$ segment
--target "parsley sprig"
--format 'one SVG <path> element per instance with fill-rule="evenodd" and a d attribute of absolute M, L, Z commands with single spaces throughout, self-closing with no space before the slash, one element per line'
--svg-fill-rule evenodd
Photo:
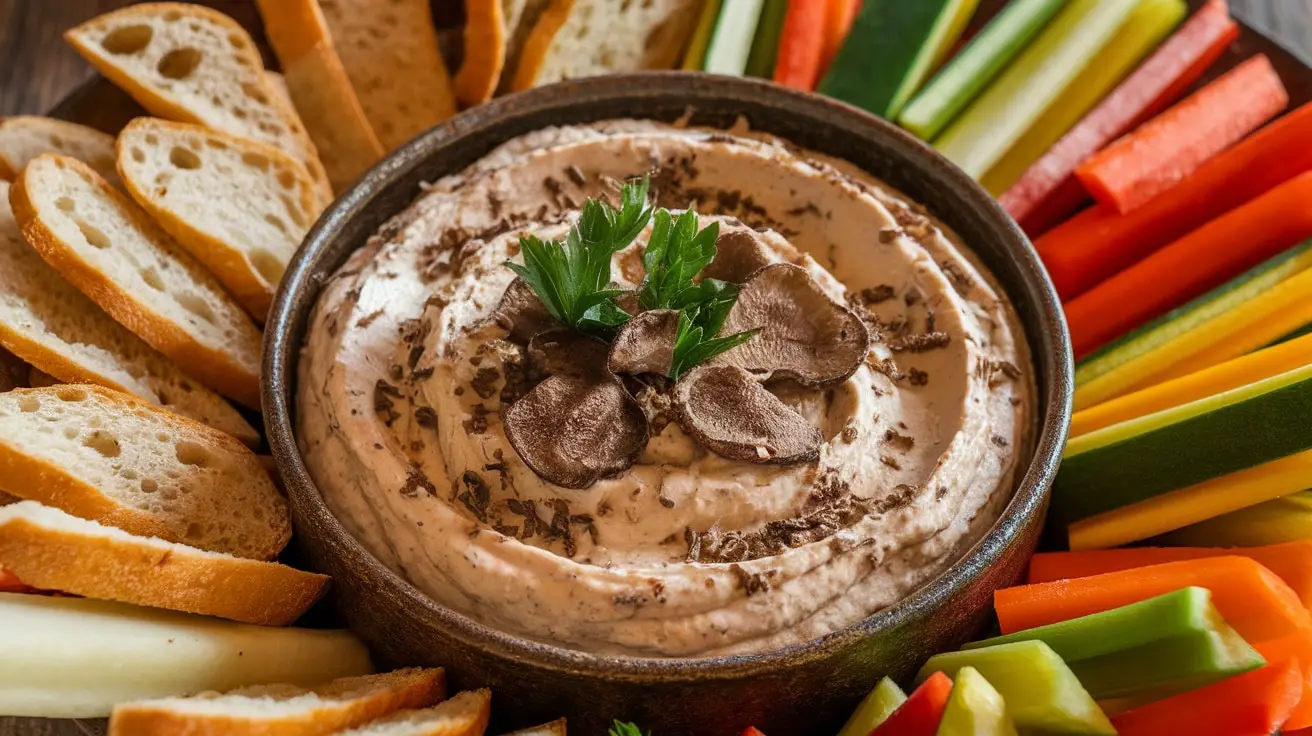
<path fill-rule="evenodd" d="M 676 307 L 697 302 L 699 294 L 686 294 L 695 288 L 693 278 L 715 258 L 719 228 L 716 222 L 698 232 L 698 217 L 696 212 L 688 209 L 675 220 L 668 210 L 660 209 L 653 215 L 654 224 L 643 258 L 646 273 L 639 291 L 639 304 L 645 310 Z"/>
<path fill-rule="evenodd" d="M 628 246 L 647 225 L 653 213 L 647 201 L 649 181 L 645 179 L 627 184 L 621 189 L 621 204 L 618 209 L 601 200 L 591 198 L 585 202 L 581 216 L 564 240 L 544 241 L 534 235 L 520 237 L 525 265 L 507 262 L 507 266 L 526 281 L 556 320 L 578 331 L 594 334 L 607 334 L 628 321 L 631 316 L 614 304 L 613 299 L 624 291 L 615 288 L 611 280 L 611 262 L 614 254 Z"/>
<path fill-rule="evenodd" d="M 675 342 L 669 377 L 676 381 L 688 369 L 748 341 L 758 333 L 759 328 L 720 338 L 715 337 L 721 329 L 738 296 L 738 285 L 712 279 L 704 279 L 696 288 L 700 298 L 680 309 Z"/>
<path fill-rule="evenodd" d="M 642 732 L 636 724 L 630 723 L 626 723 L 615 720 L 610 728 L 608 732 L 608 736 L 644 736 Z M 650 731 L 646 736 L 651 736 Z"/>

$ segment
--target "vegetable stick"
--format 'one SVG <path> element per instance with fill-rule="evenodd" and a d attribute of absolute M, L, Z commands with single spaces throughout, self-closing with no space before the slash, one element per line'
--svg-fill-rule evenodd
<path fill-rule="evenodd" d="M 1112 722 L 1120 736 L 1160 736 L 1164 734 L 1188 734 L 1192 736 L 1229 736 L 1270 734 L 1279 730 L 1298 704 L 1304 692 L 1303 673 L 1298 662 L 1290 660 L 1277 664 L 1273 664 L 1237 677 L 1114 716 Z"/>
<path fill-rule="evenodd" d="M 1072 418 L 1069 436 L 1075 438 L 1106 427 L 1199 400 L 1292 370 L 1312 362 L 1312 335 L 1307 335 L 1184 376 L 1151 386 L 1075 413 Z"/>
<path fill-rule="evenodd" d="M 1141 0 L 1116 35 L 1015 145 L 979 181 L 994 196 L 1002 196 L 1040 158 L 1149 53 L 1165 38 L 1188 12 L 1184 0 Z"/>
<path fill-rule="evenodd" d="M 1065 310 L 1077 359 L 1154 317 L 1177 306 L 1312 235 L 1312 171 L 1300 175 L 1208 223 L 1067 304 Z"/>
<path fill-rule="evenodd" d="M 1312 451 L 1306 451 L 1223 476 L 1076 522 L 1068 531 L 1070 549 L 1076 550 L 1114 547 L 1146 539 L 1312 487 Z"/>
<path fill-rule="evenodd" d="M 790 4 L 788 0 L 764 0 L 764 4 L 746 65 L 745 74 L 749 76 L 768 79 L 772 78 L 777 64 L 777 57 L 781 42 L 782 26 L 787 9 Z"/>
<path fill-rule="evenodd" d="M 1153 543 L 1165 545 L 1195 546 L 1217 544 L 1239 547 L 1271 545 L 1312 538 L 1312 492 L 1301 491 L 1191 525 L 1152 539 Z"/>
<path fill-rule="evenodd" d="M 815 81 L 827 71 L 850 30 L 861 5 L 861 0 L 828 0 L 824 28 L 824 37 L 819 72 L 809 89 L 813 89 Z"/>
<path fill-rule="evenodd" d="M 949 677 L 942 673 L 935 673 L 913 691 L 906 701 L 881 724 L 871 732 L 869 736 L 934 736 L 946 706 L 952 687 L 952 683 Z"/>
<path fill-rule="evenodd" d="M 1121 215 L 1111 208 L 1098 206 L 1086 211 L 1042 236 L 1035 244 L 1063 300 L 1069 300 L 1201 226 L 1312 168 L 1312 147 L 1305 142 L 1312 139 L 1312 103 L 1286 115 L 1249 138 L 1205 163 L 1189 179 L 1129 214 Z"/>
<path fill-rule="evenodd" d="M 1240 556 L 1252 559 L 1278 575 L 1298 596 L 1305 608 L 1312 609 L 1312 540 L 1302 540 L 1283 544 L 1244 548 L 1198 547 L 1147 547 L 1043 553 L 1036 554 L 1031 561 L 1027 581 L 1031 584 L 1084 577 L 1183 560 L 1225 556 Z"/>
<path fill-rule="evenodd" d="M 698 71 L 703 68 L 706 55 L 722 5 L 722 0 L 705 0 L 700 18 L 683 60 L 682 69 L 690 71 Z"/>
<path fill-rule="evenodd" d="M 705 55 L 704 70 L 712 73 L 739 76 L 744 74 L 752 43 L 761 18 L 764 0 L 723 0 L 719 14 Z"/>
<path fill-rule="evenodd" d="M 774 81 L 784 86 L 805 91 L 813 90 L 819 78 L 822 56 L 825 50 L 825 25 L 831 12 L 827 0 L 790 0 L 783 24 L 778 55 L 773 77 Z"/>
<path fill-rule="evenodd" d="M 1088 199 L 1087 193 L 1074 176 L 1075 169 L 1092 154 L 1166 108 L 1203 74 L 1239 35 L 1239 26 L 1229 17 L 1223 4 L 1207 4 L 1196 13 L 1134 72 L 1023 174 L 1019 181 L 1005 192 L 999 201 L 1012 216 L 1023 224 L 1030 236 L 1035 238 L 1063 221 Z"/>
<path fill-rule="evenodd" d="M 1182 181 L 1207 160 L 1246 136 L 1287 107 L 1290 97 L 1266 55 L 1258 55 L 1243 63 L 1175 106 L 1093 156 L 1076 169 L 1076 175 L 1096 201 L 1124 215 Z"/>

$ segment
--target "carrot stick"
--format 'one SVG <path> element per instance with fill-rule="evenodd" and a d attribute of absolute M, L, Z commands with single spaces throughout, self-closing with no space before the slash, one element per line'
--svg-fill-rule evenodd
<path fill-rule="evenodd" d="M 1181 96 L 1224 51 L 1239 34 L 1239 26 L 1229 18 L 1224 5 L 1210 4 L 1202 8 L 1031 167 L 999 200 L 1003 207 L 1025 226 L 1031 237 L 1036 237 L 1070 216 L 1087 198 L 1087 193 L 1074 177 L 1074 170 L 1092 154 L 1164 109 Z M 1026 222 L 1040 215 L 1038 222 Z"/>
<path fill-rule="evenodd" d="M 1065 305 L 1065 310 L 1077 359 L 1149 320 L 1184 303 L 1312 235 L 1312 171 L 1300 175 L 1208 223 Z"/>
<path fill-rule="evenodd" d="M 1298 662 L 1290 660 L 1279 664 L 1271 664 L 1240 676 L 1147 705 L 1113 717 L 1112 722 L 1120 736 L 1160 736 L 1164 734 L 1189 734 L 1195 736 L 1263 736 L 1277 732 L 1293 712 L 1304 692 L 1302 671 Z"/>
<path fill-rule="evenodd" d="M 825 49 L 828 0 L 789 0 L 782 30 L 779 51 L 774 72 L 774 81 L 782 85 L 796 89 L 810 91 L 814 89 L 819 78 L 822 55 Z"/>
<path fill-rule="evenodd" d="M 843 42 L 847 37 L 861 4 L 861 0 L 829 0 L 824 29 L 824 39 L 817 79 L 827 71 Z"/>
<path fill-rule="evenodd" d="M 1206 163 L 1185 181 L 1126 216 L 1110 208 L 1097 205 L 1042 236 L 1035 244 L 1063 300 L 1069 300 L 1210 221 L 1312 168 L 1312 113 L 1312 103 L 1295 110 Z"/>
<path fill-rule="evenodd" d="M 1027 581 L 1032 584 L 1085 577 L 1178 561 L 1225 556 L 1238 556 L 1252 559 L 1275 573 L 1296 593 L 1305 608 L 1312 609 L 1312 539 L 1281 544 L 1244 548 L 1198 547 L 1149 547 L 1046 553 L 1036 554 L 1031 562 Z"/>
<path fill-rule="evenodd" d="M 1170 109 L 1088 159 L 1075 171 L 1079 180 L 1099 204 L 1114 207 L 1122 214 L 1128 213 L 1182 181 L 1206 161 L 1246 136 L 1287 107 L 1290 97 L 1266 55 L 1258 55 L 1243 63 Z"/>
<path fill-rule="evenodd" d="M 1246 557 L 1227 556 L 1204 559 L 1178 561 L 1069 580 L 1060 580 L 999 590 L 995 592 L 995 607 L 1003 634 L 1068 620 L 1130 604 L 1190 586 L 1205 587 L 1212 591 L 1214 604 L 1228 623 L 1250 643 L 1269 641 L 1312 630 L 1312 617 L 1293 591 L 1278 576 L 1255 561 Z"/>

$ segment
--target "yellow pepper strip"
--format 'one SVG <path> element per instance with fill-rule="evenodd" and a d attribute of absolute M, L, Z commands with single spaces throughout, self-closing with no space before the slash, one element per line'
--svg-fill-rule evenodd
<path fill-rule="evenodd" d="M 1109 44 L 1096 56 L 1094 60 L 988 173 L 981 179 L 981 183 L 993 196 L 1000 196 L 1019 180 L 1023 174 L 1098 103 L 1149 53 L 1177 26 L 1188 12 L 1184 0 L 1142 0 Z"/>
<path fill-rule="evenodd" d="M 1304 491 L 1278 498 L 1176 530 L 1158 538 L 1154 542 L 1171 546 L 1223 546 L 1246 547 L 1265 546 L 1312 539 L 1312 491 Z"/>
<path fill-rule="evenodd" d="M 1186 376 L 1155 385 L 1075 413 L 1072 419 L 1070 437 L 1075 438 L 1109 426 L 1206 398 L 1312 364 L 1312 333 L 1305 336 L 1269 347 Z"/>
<path fill-rule="evenodd" d="M 1142 540 L 1312 487 L 1312 451 L 1305 451 L 1095 516 L 1072 524 L 1068 531 L 1070 548 L 1074 550 L 1101 549 L 1115 547 Z"/>

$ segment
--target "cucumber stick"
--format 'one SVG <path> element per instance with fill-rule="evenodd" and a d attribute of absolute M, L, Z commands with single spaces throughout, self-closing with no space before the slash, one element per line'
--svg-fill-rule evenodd
<path fill-rule="evenodd" d="M 1006 711 L 1006 704 L 1000 693 L 973 667 L 962 667 L 953 679 L 953 688 L 935 736 L 1016 736 L 1016 729 Z"/>
<path fill-rule="evenodd" d="M 1214 478 L 1312 449 L 1312 371 L 1312 364 L 1240 388 L 1085 434 L 1070 441 L 1054 486 L 1052 502 L 1055 515 L 1065 522 L 1077 521 L 1143 501 Z"/>
<path fill-rule="evenodd" d="M 788 0 L 764 0 L 764 4 L 750 51 L 745 71 L 747 76 L 771 79 L 776 64 L 782 28 L 788 5 Z"/>
<path fill-rule="evenodd" d="M 934 143 L 935 147 L 972 177 L 982 178 L 1051 106 L 1088 65 L 1124 23 L 1140 0 L 1072 0 L 1037 38 L 1015 61 Z"/>
<path fill-rule="evenodd" d="M 698 23 L 683 60 L 682 69 L 689 71 L 698 71 L 703 69 L 708 48 L 721 10 L 722 0 L 705 0 Z"/>
<path fill-rule="evenodd" d="M 1013 0 L 938 74 L 912 99 L 897 120 L 903 127 L 925 140 L 932 140 L 1022 51 L 1067 0 Z"/>
<path fill-rule="evenodd" d="M 965 649 L 975 649 L 1022 641 L 1043 641 L 1064 660 L 1091 696 L 1097 699 L 1130 699 L 1139 705 L 1250 671 L 1266 663 L 1224 620 L 1211 602 L 1211 593 L 1206 588 L 1190 587 L 1111 610 L 965 645 Z"/>
<path fill-rule="evenodd" d="M 877 685 L 860 703 L 840 732 L 838 736 L 866 736 L 885 721 L 908 698 L 899 686 L 888 677 L 884 677 Z"/>
<path fill-rule="evenodd" d="M 1000 196 L 1023 176 L 1026 171 L 1072 128 L 1154 49 L 1159 45 L 1187 14 L 1187 6 L 1184 0 L 1140 0 L 1138 5 L 1116 35 L 1017 142 L 981 179 L 981 184 L 994 196 Z"/>
<path fill-rule="evenodd" d="M 954 678 L 964 667 L 973 667 L 993 686 L 1006 702 L 1008 715 L 1021 733 L 1052 733 L 1097 736 L 1115 736 L 1116 730 L 1064 661 L 1046 644 L 1040 641 L 1022 641 L 984 648 L 939 654 L 930 658 L 918 674 L 918 681 L 923 681 L 936 672 L 942 672 Z"/>
<path fill-rule="evenodd" d="M 764 0 L 724 0 L 708 46 L 703 69 L 707 72 L 741 77 L 745 72 L 751 49 L 764 7 Z"/>
<path fill-rule="evenodd" d="M 957 40 L 953 33 L 959 34 L 965 25 L 961 20 L 973 13 L 979 0 L 865 0 L 848 36 L 819 87 L 819 92 L 855 105 L 882 117 L 893 119 L 931 72 L 933 63 Z"/>

